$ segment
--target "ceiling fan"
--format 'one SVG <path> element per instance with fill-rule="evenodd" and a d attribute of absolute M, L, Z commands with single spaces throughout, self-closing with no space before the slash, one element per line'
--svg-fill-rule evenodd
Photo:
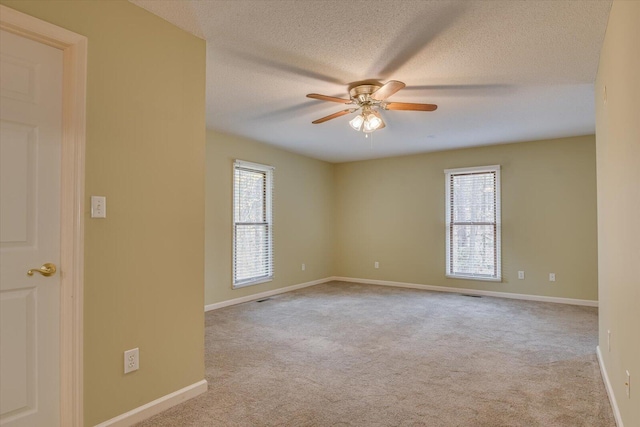
<path fill-rule="evenodd" d="M 312 124 L 319 124 L 335 118 L 361 110 L 361 112 L 349 122 L 353 129 L 367 133 L 384 128 L 385 124 L 378 110 L 433 111 L 437 109 L 437 104 L 428 104 L 393 102 L 388 102 L 386 99 L 406 86 L 403 82 L 391 80 L 384 84 L 373 80 L 367 80 L 354 83 L 348 86 L 350 99 L 346 99 L 313 93 L 305 96 L 315 99 L 334 102 L 354 106 L 313 121 Z"/>

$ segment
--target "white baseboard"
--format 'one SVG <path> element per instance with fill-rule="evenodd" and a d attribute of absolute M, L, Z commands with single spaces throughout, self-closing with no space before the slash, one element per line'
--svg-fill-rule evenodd
<path fill-rule="evenodd" d="M 97 425 L 94 427 L 127 427 L 139 422 L 192 398 L 207 391 L 208 385 L 204 379 L 174 392 L 161 397 L 153 401 L 111 419 Z"/>
<path fill-rule="evenodd" d="M 555 297 L 510 293 L 506 292 L 490 291 L 470 289 L 438 286 L 400 282 L 342 277 L 333 277 L 332 280 L 339 281 L 388 286 L 427 290 L 433 291 L 457 293 L 514 299 L 547 302 L 586 306 L 598 307 L 598 301 Z"/>
<path fill-rule="evenodd" d="M 619 409 L 613 390 L 602 356 L 601 351 L 599 346 L 597 346 L 596 349 L 597 358 L 599 363 L 601 373 L 609 399 L 617 426 L 620 427 L 624 427 Z"/>
<path fill-rule="evenodd" d="M 303 283 L 272 290 L 250 295 L 216 303 L 205 305 L 205 312 L 218 309 L 229 306 L 260 299 L 287 292 L 328 282 L 334 280 L 333 276 L 325 278 Z"/>
<path fill-rule="evenodd" d="M 489 296 L 503 298 L 557 303 L 586 306 L 598 307 L 598 301 L 533 295 L 493 291 L 489 291 L 461 288 L 447 287 L 401 282 L 354 278 L 335 276 L 325 278 L 286 287 L 250 295 L 216 303 L 205 305 L 205 312 L 218 309 L 229 306 L 260 299 L 279 294 L 332 281 L 338 281 L 358 283 L 408 288 L 445 292 Z"/>

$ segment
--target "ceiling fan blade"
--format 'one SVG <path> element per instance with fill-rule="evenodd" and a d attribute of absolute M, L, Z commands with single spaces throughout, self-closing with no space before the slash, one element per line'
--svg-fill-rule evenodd
<path fill-rule="evenodd" d="M 394 94 L 401 89 L 405 87 L 405 83 L 398 81 L 390 80 L 381 87 L 371 95 L 371 98 L 375 100 L 382 101 L 386 99 L 390 96 Z"/>
<path fill-rule="evenodd" d="M 357 109 L 346 109 L 330 115 L 324 117 L 316 120 L 311 123 L 315 124 L 319 124 L 338 117 L 354 112 Z"/>
<path fill-rule="evenodd" d="M 329 96 L 318 94 L 313 93 L 305 95 L 309 98 L 340 103 L 347 104 L 349 104 L 353 102 L 349 99 L 345 99 Z"/>
<path fill-rule="evenodd" d="M 440 97 L 453 97 L 476 96 L 497 96 L 509 94 L 515 92 L 517 88 L 513 85 L 503 84 L 441 84 L 439 85 L 413 85 L 405 87 L 404 92 L 409 92 L 413 91 L 416 95 L 420 92 L 420 96 L 428 96 L 428 94 L 436 94 Z"/>
<path fill-rule="evenodd" d="M 398 110 L 421 111 L 433 111 L 437 109 L 437 105 L 433 104 L 404 103 L 398 102 L 390 102 L 383 107 L 387 110 Z"/>
<path fill-rule="evenodd" d="M 438 36 L 452 27 L 464 14 L 472 2 L 438 2 L 437 8 L 426 5 L 422 7 L 416 7 L 414 18 L 403 27 L 394 33 L 398 36 L 389 42 L 386 49 L 381 51 L 381 56 L 372 64 L 376 64 L 365 74 L 378 76 L 383 79 L 395 74 L 408 62 L 419 55 L 426 48 L 436 40 Z"/>

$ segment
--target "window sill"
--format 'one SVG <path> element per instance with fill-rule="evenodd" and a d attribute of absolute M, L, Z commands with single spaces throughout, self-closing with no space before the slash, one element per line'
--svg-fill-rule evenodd
<path fill-rule="evenodd" d="M 267 278 L 263 278 L 257 279 L 253 281 L 243 282 L 238 284 L 234 284 L 232 285 L 232 289 L 237 289 L 245 287 L 259 284 L 273 281 L 273 277 L 269 277 Z"/>
<path fill-rule="evenodd" d="M 452 275 L 446 275 L 445 274 L 446 278 L 455 279 L 471 280 L 478 281 L 502 282 L 502 281 L 501 277 L 497 278 L 484 277 L 474 276 Z"/>

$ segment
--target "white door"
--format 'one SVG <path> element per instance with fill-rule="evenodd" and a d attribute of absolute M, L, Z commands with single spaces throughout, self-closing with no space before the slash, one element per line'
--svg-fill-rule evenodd
<path fill-rule="evenodd" d="M 2 31 L 0 37 L 0 249 L 0 424 L 7 427 L 23 427 L 58 426 L 60 417 L 59 339 L 60 319 L 60 271 L 48 277 L 38 273 L 28 276 L 27 271 L 51 263 L 59 267 L 60 253 L 60 170 L 62 107 L 62 51 L 16 35 Z"/>

